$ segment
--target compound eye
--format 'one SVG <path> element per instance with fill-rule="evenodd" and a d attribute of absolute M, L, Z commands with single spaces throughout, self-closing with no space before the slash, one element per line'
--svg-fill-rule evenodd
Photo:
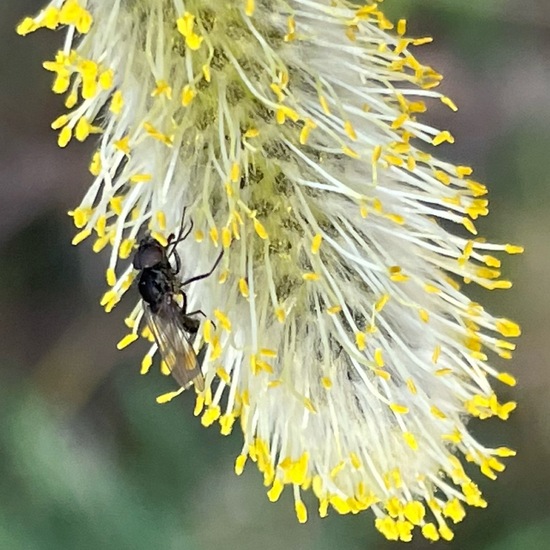
<path fill-rule="evenodd" d="M 155 242 L 150 244 L 150 242 L 140 245 L 133 259 L 133 268 L 140 270 L 151 268 L 161 263 L 164 258 L 164 251 L 160 244 Z"/>

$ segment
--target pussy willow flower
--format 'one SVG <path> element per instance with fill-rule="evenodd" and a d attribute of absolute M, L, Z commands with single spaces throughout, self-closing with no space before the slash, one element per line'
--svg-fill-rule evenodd
<path fill-rule="evenodd" d="M 298 521 L 306 522 L 308 512 L 300 494 L 310 488 L 319 500 L 319 514 L 373 511 L 376 526 L 388 539 L 409 541 L 415 531 L 432 540 L 453 538 L 451 525 L 464 519 L 465 506 L 486 507 L 485 499 L 462 465 L 470 461 L 492 480 L 505 468 L 499 458 L 515 454 L 507 447 L 487 448 L 468 433 L 469 417 L 507 419 L 516 404 L 499 402 L 492 385 L 515 384 L 514 378 L 490 365 L 496 356 L 508 359 L 515 346 L 504 338 L 519 336 L 519 327 L 510 320 L 495 317 L 461 292 L 461 283 L 475 283 L 489 290 L 508 288 L 494 252 L 521 253 L 519 246 L 492 244 L 477 236 L 474 220 L 488 213 L 485 186 L 471 178 L 472 168 L 448 163 L 433 156 L 438 145 L 453 141 L 452 135 L 420 121 L 428 97 L 455 110 L 454 102 L 434 91 L 442 76 L 415 58 L 415 48 L 431 40 L 407 38 L 405 20 L 394 26 L 384 17 L 379 0 L 360 6 L 342 0 L 55 0 L 35 17 L 23 20 L 17 30 L 23 35 L 41 27 L 66 30 L 64 46 L 44 67 L 54 75 L 53 91 L 65 95 L 66 112 L 53 122 L 60 147 L 97 133 L 98 145 L 89 169 L 94 179 L 81 204 L 71 213 L 78 231 L 74 245 L 91 237 L 94 252 L 110 246 L 106 293 L 101 302 L 109 312 L 136 279 L 129 259 L 146 229 L 162 243 L 182 225 L 195 224 L 191 236 L 177 246 L 183 262 L 182 278 L 207 272 L 223 248 L 222 262 L 213 275 L 186 288 L 190 310 L 201 309 L 205 314 L 194 347 L 208 346 L 203 367 L 207 388 L 196 395 L 196 411 L 205 427 L 218 422 L 223 434 L 229 434 L 238 418 L 245 440 L 235 468 L 239 475 L 249 457 L 263 474 L 269 500 L 276 501 L 286 486 L 293 492 Z M 140 301 L 126 320 L 131 333 L 120 341 L 121 348 L 142 336 L 150 339 Z M 148 372 L 157 348 L 154 344 L 143 360 L 142 373 Z M 181 391 L 160 397 L 165 402 Z"/>

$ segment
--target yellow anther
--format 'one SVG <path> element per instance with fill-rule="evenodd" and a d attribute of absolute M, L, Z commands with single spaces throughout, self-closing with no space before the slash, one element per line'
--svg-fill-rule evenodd
<path fill-rule="evenodd" d="M 447 541 L 451 541 L 454 537 L 454 534 L 448 526 L 444 524 L 445 525 L 441 525 L 439 529 L 439 533 L 443 539 Z"/>
<path fill-rule="evenodd" d="M 414 525 L 421 525 L 423 521 L 425 514 L 425 507 L 421 502 L 417 501 L 412 501 L 405 504 L 403 511 L 405 518 Z"/>
<path fill-rule="evenodd" d="M 235 462 L 235 471 L 236 475 L 240 476 L 243 472 L 244 471 L 244 467 L 248 458 L 247 455 L 242 454 L 237 457 L 237 458 Z"/>
<path fill-rule="evenodd" d="M 159 404 L 164 404 L 169 402 L 183 392 L 185 388 L 180 388 L 180 389 L 166 393 L 161 395 L 156 398 L 156 402 Z"/>
<path fill-rule="evenodd" d="M 443 511 L 444 516 L 452 519 L 455 524 L 463 520 L 465 516 L 465 512 L 463 507 L 459 500 L 456 497 L 445 504 Z"/>
<path fill-rule="evenodd" d="M 72 245 L 76 245 L 83 241 L 91 235 L 91 229 L 87 228 L 88 229 L 84 229 L 75 235 L 72 240 Z"/>
<path fill-rule="evenodd" d="M 235 183 L 239 181 L 240 177 L 240 166 L 238 162 L 234 162 L 232 165 L 230 173 L 230 178 L 233 183 Z"/>
<path fill-rule="evenodd" d="M 117 278 L 116 279 L 116 274 L 114 268 L 109 267 L 106 271 L 106 276 L 107 284 L 111 287 L 115 285 Z"/>
<path fill-rule="evenodd" d="M 207 427 L 213 424 L 220 417 L 221 413 L 220 407 L 216 405 L 211 405 L 203 414 L 201 418 L 201 422 L 203 426 Z"/>
<path fill-rule="evenodd" d="M 440 536 L 436 526 L 432 523 L 428 523 L 423 526 L 422 527 L 422 535 L 427 539 L 435 542 L 439 540 Z"/>
<path fill-rule="evenodd" d="M 275 310 L 275 314 L 277 319 L 280 323 L 284 323 L 286 319 L 286 311 L 281 307 L 277 307 Z"/>
<path fill-rule="evenodd" d="M 344 124 L 344 129 L 349 138 L 356 142 L 357 139 L 357 135 L 351 121 L 347 120 Z"/>
<path fill-rule="evenodd" d="M 417 389 L 415 384 L 413 380 L 409 378 L 406 382 L 408 390 L 409 390 L 411 394 L 416 395 L 417 393 Z"/>
<path fill-rule="evenodd" d="M 439 408 L 434 405 L 432 405 L 430 409 L 431 414 L 435 417 L 439 419 L 447 419 L 447 415 L 445 415 Z"/>
<path fill-rule="evenodd" d="M 329 500 L 331 505 L 337 512 L 341 514 L 345 514 L 349 513 L 353 511 L 354 503 L 354 499 L 348 499 L 344 500 L 344 499 L 338 496 L 332 496 Z"/>
<path fill-rule="evenodd" d="M 383 368 L 385 365 L 382 349 L 381 348 L 377 348 L 374 353 L 374 360 L 376 364 L 379 368 Z"/>
<path fill-rule="evenodd" d="M 187 46 L 192 50 L 198 50 L 202 44 L 203 38 L 195 33 L 193 30 L 195 17 L 191 14 L 189 12 L 185 12 L 183 16 L 177 19 L 176 23 L 178 31 L 184 36 Z"/>
<path fill-rule="evenodd" d="M 520 254 L 524 252 L 524 248 L 521 246 L 506 244 L 504 248 L 505 251 L 509 254 Z"/>
<path fill-rule="evenodd" d="M 72 137 L 72 129 L 68 126 L 64 126 L 59 133 L 58 138 L 58 146 L 62 148 L 66 147 Z"/>
<path fill-rule="evenodd" d="M 356 453 L 352 452 L 350 454 L 350 462 L 354 469 L 359 469 L 362 467 L 362 463 L 359 457 Z"/>
<path fill-rule="evenodd" d="M 454 138 L 450 132 L 448 131 L 441 131 L 433 138 L 432 143 L 435 146 L 439 145 L 442 143 L 446 142 L 450 143 L 454 143 Z"/>
<path fill-rule="evenodd" d="M 131 333 L 122 338 L 117 344 L 117 349 L 121 350 L 125 348 L 138 339 L 138 335 L 134 333 Z"/>
<path fill-rule="evenodd" d="M 260 134 L 259 130 L 257 128 L 253 127 L 246 129 L 246 131 L 243 137 L 248 139 L 258 137 Z"/>
<path fill-rule="evenodd" d="M 35 22 L 33 18 L 29 17 L 25 17 L 17 26 L 16 31 L 20 36 L 24 36 L 40 28 L 40 25 Z"/>
<path fill-rule="evenodd" d="M 441 346 L 439 345 L 437 345 L 434 349 L 432 356 L 432 361 L 434 364 L 438 364 L 437 363 L 441 354 Z"/>
<path fill-rule="evenodd" d="M 118 253 L 120 258 L 123 259 L 127 259 L 131 254 L 134 248 L 135 243 L 135 239 L 131 238 L 127 238 L 122 241 L 120 245 Z"/>
<path fill-rule="evenodd" d="M 359 159 L 361 158 L 359 154 L 356 151 L 351 148 L 347 146 L 343 146 L 342 149 L 343 154 L 344 154 L 349 157 L 355 159 Z"/>
<path fill-rule="evenodd" d="M 316 234 L 313 239 L 312 242 L 311 247 L 311 251 L 314 255 L 318 253 L 322 243 L 323 238 L 321 234 Z"/>
<path fill-rule="evenodd" d="M 374 371 L 373 371 L 375 375 L 387 381 L 391 380 L 391 375 L 387 371 L 380 369 L 374 369 Z"/>
<path fill-rule="evenodd" d="M 221 367 L 220 367 L 216 369 L 216 374 L 224 383 L 229 384 L 231 383 L 231 378 L 229 374 L 226 370 Z"/>
<path fill-rule="evenodd" d="M 212 345 L 212 349 L 210 357 L 210 360 L 213 361 L 220 357 L 222 352 L 222 348 L 218 337 L 216 335 L 213 339 Z"/>
<path fill-rule="evenodd" d="M 471 167 L 467 166 L 456 166 L 456 173 L 458 177 L 462 179 L 465 177 L 469 176 L 473 173 L 473 169 Z"/>
<path fill-rule="evenodd" d="M 494 451 L 496 455 L 503 458 L 516 456 L 517 452 L 513 450 L 506 447 L 502 447 L 495 449 L 495 451 Z"/>
<path fill-rule="evenodd" d="M 496 326 L 497 331 L 503 336 L 506 337 L 516 337 L 520 336 L 521 332 L 519 325 L 505 318 L 497 319 Z"/>
<path fill-rule="evenodd" d="M 113 85 L 114 76 L 114 72 L 111 68 L 107 70 L 102 72 L 99 76 L 98 82 L 100 86 L 103 90 L 109 90 Z"/>
<path fill-rule="evenodd" d="M 355 336 L 357 348 L 361 351 L 365 350 L 366 346 L 366 336 L 364 332 L 357 332 Z"/>
<path fill-rule="evenodd" d="M 397 24 L 397 28 L 396 28 L 398 36 L 403 36 L 406 32 L 406 27 L 407 23 L 405 19 L 400 19 Z"/>
<path fill-rule="evenodd" d="M 273 374 L 273 369 L 271 365 L 264 361 L 260 359 L 255 355 L 251 355 L 250 360 L 251 370 L 254 375 L 258 375 L 261 372 L 265 372 L 269 374 Z"/>
<path fill-rule="evenodd" d="M 508 385 L 512 387 L 516 385 L 517 381 L 516 381 L 515 377 L 508 373 L 502 372 L 497 375 L 497 379 L 503 383 Z"/>
<path fill-rule="evenodd" d="M 328 314 L 333 315 L 340 313 L 342 311 L 342 307 L 338 305 L 337 305 L 329 307 L 329 308 L 326 310 Z"/>
<path fill-rule="evenodd" d="M 385 159 L 388 163 L 389 164 L 395 166 L 403 166 L 404 164 L 404 159 L 398 156 L 392 155 L 384 155 L 384 161 Z"/>
<path fill-rule="evenodd" d="M 214 227 L 209 231 L 209 235 L 213 243 L 217 246 L 218 246 L 219 242 L 219 232 L 217 228 L 215 227 Z"/>
<path fill-rule="evenodd" d="M 296 37 L 296 25 L 295 20 L 293 16 L 289 16 L 287 20 L 287 27 L 288 31 L 286 35 L 284 37 L 284 41 L 287 42 L 293 41 Z"/>
<path fill-rule="evenodd" d="M 395 403 L 391 403 L 393 404 L 390 404 L 390 409 L 394 412 L 398 414 L 406 414 L 409 412 L 409 408 L 406 406 Z"/>
<path fill-rule="evenodd" d="M 413 451 L 417 451 L 418 449 L 418 443 L 414 435 L 410 432 L 403 432 L 403 437 L 405 441 Z"/>
<path fill-rule="evenodd" d="M 151 356 L 149 355 L 145 355 L 142 360 L 141 365 L 140 374 L 145 375 L 148 373 L 152 365 L 153 360 Z"/>
<path fill-rule="evenodd" d="M 193 100 L 197 94 L 196 90 L 193 88 L 188 84 L 186 84 L 183 89 L 181 93 L 181 102 L 184 107 L 187 107 Z"/>
<path fill-rule="evenodd" d="M 320 275 L 316 273 L 312 272 L 307 272 L 309 273 L 303 273 L 302 276 L 303 280 L 308 281 L 316 281 L 320 280 Z"/>
<path fill-rule="evenodd" d="M 456 105 L 450 98 L 446 96 L 439 97 L 441 102 L 455 112 L 458 111 L 458 107 Z"/>
<path fill-rule="evenodd" d="M 100 305 L 103 307 L 112 309 L 111 305 L 116 303 L 118 301 L 118 297 L 117 293 L 113 290 L 108 290 L 103 296 L 100 301 Z"/>
<path fill-rule="evenodd" d="M 136 325 L 136 321 L 135 316 L 131 315 L 130 316 L 124 319 L 124 324 L 129 328 L 133 329 Z"/>
<path fill-rule="evenodd" d="M 157 81 L 154 89 L 151 93 L 151 97 L 164 96 L 168 99 L 172 99 L 172 89 L 168 82 L 164 80 Z"/>
<path fill-rule="evenodd" d="M 221 327 L 228 332 L 231 332 L 231 323 L 228 317 L 221 311 L 217 309 L 213 312 L 216 318 L 220 323 Z"/>
<path fill-rule="evenodd" d="M 134 184 L 137 183 L 145 183 L 151 181 L 153 177 L 152 174 L 146 173 L 138 173 L 131 176 L 130 175 L 129 181 Z M 158 218 L 158 212 L 157 214 L 157 220 Z M 166 228 L 160 228 L 163 230 Z"/>
<path fill-rule="evenodd" d="M 150 123 L 144 121 L 143 127 L 148 135 L 154 139 L 155 139 L 170 147 L 173 145 L 173 136 L 165 134 L 160 131 L 156 128 Z"/>
<path fill-rule="evenodd" d="M 437 180 L 444 184 L 444 185 L 449 186 L 451 182 L 451 177 L 448 173 L 441 170 L 436 170 L 435 169 L 434 174 Z"/>
<path fill-rule="evenodd" d="M 301 523 L 306 523 L 307 521 L 307 511 L 306 507 L 302 501 L 298 499 L 295 503 L 295 510 L 297 518 L 300 524 Z"/>
<path fill-rule="evenodd" d="M 391 517 L 395 518 L 399 516 L 403 513 L 403 505 L 397 497 L 392 497 L 385 503 L 385 507 Z"/>
<path fill-rule="evenodd" d="M 390 299 L 390 295 L 388 294 L 384 294 L 375 304 L 375 311 L 378 312 L 382 311 L 382 310 L 389 300 Z"/>
<path fill-rule="evenodd" d="M 101 161 L 99 152 L 96 151 L 93 156 L 89 168 L 90 173 L 95 176 L 98 176 L 101 170 Z"/>
<path fill-rule="evenodd" d="M 513 401 L 511 401 L 501 405 L 497 410 L 497 416 L 502 420 L 508 420 L 510 413 L 514 411 L 517 407 L 517 403 Z"/>
<path fill-rule="evenodd" d="M 59 12 L 59 23 L 66 25 L 74 25 L 79 33 L 86 34 L 90 29 L 92 22 L 92 17 L 90 13 L 80 6 L 78 0 L 66 0 Z"/>
<path fill-rule="evenodd" d="M 268 234 L 264 226 L 255 218 L 253 219 L 254 229 L 257 234 L 261 239 L 265 240 L 268 238 Z"/>
<path fill-rule="evenodd" d="M 403 113 L 392 122 L 391 127 L 392 129 L 396 130 L 402 127 L 404 123 L 408 121 L 409 117 L 407 113 Z"/>
<path fill-rule="evenodd" d="M 220 433 L 223 435 L 228 435 L 231 433 L 235 420 L 235 416 L 232 414 L 226 414 L 219 417 L 220 429 Z"/>
<path fill-rule="evenodd" d="M 109 244 L 110 240 L 110 235 L 104 235 L 96 240 L 93 245 L 92 248 L 95 253 L 99 253 L 102 250 Z"/>
<path fill-rule="evenodd" d="M 451 368 L 440 368 L 442 369 L 438 369 L 435 371 L 435 375 L 439 377 L 444 376 L 446 376 L 452 373 L 453 372 Z"/>
<path fill-rule="evenodd" d="M 78 229 L 82 229 L 88 222 L 93 211 L 89 208 L 78 207 L 73 211 L 69 211 L 69 215 L 73 217 L 74 224 Z"/>
<path fill-rule="evenodd" d="M 276 478 L 271 488 L 267 493 L 268 499 L 272 502 L 276 502 L 279 498 L 283 491 L 284 487 L 284 485 L 280 479 Z"/>
<path fill-rule="evenodd" d="M 285 105 L 280 105 L 277 110 L 278 113 L 281 113 L 284 123 L 284 118 L 289 118 L 294 122 L 298 122 L 299 119 L 300 121 L 300 115 L 293 109 Z"/>
<path fill-rule="evenodd" d="M 113 94 L 109 107 L 109 111 L 116 115 L 120 113 L 124 105 L 124 100 L 121 90 L 116 90 Z"/>
<path fill-rule="evenodd" d="M 244 298 L 248 298 L 249 296 L 249 289 L 247 281 L 245 278 L 240 278 L 239 281 L 239 289 L 241 293 L 241 294 Z"/>
<path fill-rule="evenodd" d="M 464 217 L 462 220 L 462 224 L 468 231 L 474 235 L 477 235 L 477 230 L 474 224 L 470 218 Z"/>
<path fill-rule="evenodd" d="M 405 282 L 409 280 L 409 276 L 406 275 L 402 272 L 401 267 L 397 266 L 393 266 L 389 268 L 390 279 L 395 282 Z"/>
<path fill-rule="evenodd" d="M 330 115 L 331 113 L 327 100 L 325 96 L 319 96 L 319 102 L 323 110 L 323 111 L 326 115 Z"/>
<path fill-rule="evenodd" d="M 131 150 L 129 144 L 129 136 L 126 136 L 122 138 L 113 142 L 114 147 L 118 150 L 122 152 L 127 155 L 129 155 Z"/>
<path fill-rule="evenodd" d="M 169 376 L 171 373 L 171 371 L 168 365 L 165 360 L 161 360 L 160 365 L 160 370 L 161 374 L 165 376 Z"/>
<path fill-rule="evenodd" d="M 418 311 L 420 319 L 425 323 L 428 323 L 429 321 L 429 314 L 426 310 L 422 309 L 421 309 Z"/>
<path fill-rule="evenodd" d="M 98 86 L 97 82 L 99 66 L 94 60 L 83 60 L 79 63 L 78 70 L 82 77 L 82 88 L 81 92 L 84 99 L 93 99 L 96 95 Z"/>
<path fill-rule="evenodd" d="M 69 121 L 69 119 L 68 115 L 64 114 L 55 119 L 51 124 L 50 127 L 55 130 L 59 129 L 66 125 Z"/>

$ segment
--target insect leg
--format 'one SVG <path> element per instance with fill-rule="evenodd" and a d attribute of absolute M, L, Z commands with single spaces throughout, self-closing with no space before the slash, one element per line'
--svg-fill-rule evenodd
<path fill-rule="evenodd" d="M 222 258 L 223 254 L 224 251 L 222 250 L 219 255 L 210 271 L 206 273 L 192 277 L 181 283 L 182 287 L 196 281 L 201 280 L 210 276 L 214 271 L 220 262 Z"/>
<path fill-rule="evenodd" d="M 206 314 L 201 310 L 200 309 L 189 313 L 185 313 L 185 315 L 189 317 L 190 316 L 200 314 L 206 318 Z"/>
<path fill-rule="evenodd" d="M 183 316 L 189 315 L 186 313 L 187 305 L 187 297 L 185 293 L 186 292 L 181 291 L 182 299 L 181 312 Z"/>
<path fill-rule="evenodd" d="M 175 268 L 174 274 L 178 274 L 181 268 L 181 260 L 179 255 L 174 247 L 172 251 L 173 257 L 174 255 L 175 265 L 176 263 Z"/>

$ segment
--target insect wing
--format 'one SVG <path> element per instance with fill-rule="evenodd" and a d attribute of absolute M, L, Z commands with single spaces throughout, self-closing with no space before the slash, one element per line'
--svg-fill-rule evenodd
<path fill-rule="evenodd" d="M 193 383 L 198 391 L 202 391 L 204 387 L 204 379 L 200 370 L 200 366 L 193 348 L 188 340 L 181 316 L 181 312 L 174 302 L 166 301 L 161 306 L 156 314 L 152 313 L 149 307 L 145 306 L 145 317 L 161 353 L 163 359 L 174 378 L 182 388 L 189 388 Z"/>

